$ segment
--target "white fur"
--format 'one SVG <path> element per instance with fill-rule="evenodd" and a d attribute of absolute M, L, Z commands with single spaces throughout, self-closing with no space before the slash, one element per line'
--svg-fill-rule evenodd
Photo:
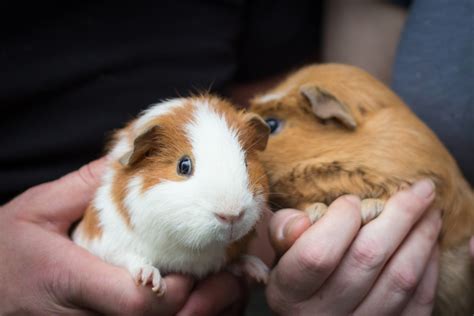
<path fill-rule="evenodd" d="M 259 103 L 265 103 L 283 98 L 286 94 L 285 92 L 273 92 L 275 93 L 271 93 L 263 95 L 259 97 L 257 97 L 256 102 Z"/>
<path fill-rule="evenodd" d="M 190 178 L 182 181 L 174 181 L 164 180 L 142 193 L 142 178 L 138 176 L 129 181 L 124 204 L 129 213 L 132 228 L 128 227 L 112 200 L 111 188 L 115 178 L 114 171 L 110 168 L 104 177 L 103 184 L 97 192 L 94 205 L 98 211 L 102 234 L 100 238 L 90 241 L 81 237 L 81 226 L 75 231 L 73 238 L 76 242 L 110 263 L 125 267 L 136 277 L 144 267 L 155 266 L 162 272 L 185 272 L 200 277 L 222 268 L 226 258 L 226 250 L 229 244 L 244 236 L 255 226 L 265 202 L 262 193 L 255 194 L 250 190 L 244 152 L 237 136 L 238 131 L 231 129 L 223 116 L 217 113 L 209 103 L 196 101 L 193 121 L 184 128 L 192 146 L 194 173 Z M 181 98 L 151 108 L 135 121 L 133 128 L 135 132 L 146 125 L 149 120 L 169 112 L 184 103 Z M 124 134 L 112 150 L 113 159 L 117 160 L 131 145 Z M 241 210 L 245 211 L 243 218 L 233 225 L 225 224 L 218 220 L 214 213 L 237 215 Z"/>
<path fill-rule="evenodd" d="M 151 105 L 147 110 L 143 111 L 133 125 L 134 133 L 135 131 L 135 136 L 141 132 L 141 131 L 146 125 L 149 122 L 153 119 L 163 115 L 171 112 L 172 110 L 182 106 L 186 103 L 184 98 L 175 98 L 177 99 L 172 99 L 164 101 L 163 102 Z"/>
<path fill-rule="evenodd" d="M 117 142 L 109 154 L 110 158 L 110 159 L 115 160 L 119 159 L 121 157 L 132 149 L 132 145 L 131 141 L 125 131 L 121 131 L 118 136 L 119 138 Z"/>

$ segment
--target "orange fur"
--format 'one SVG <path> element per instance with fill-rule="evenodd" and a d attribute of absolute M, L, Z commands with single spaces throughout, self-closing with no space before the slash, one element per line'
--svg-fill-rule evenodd
<path fill-rule="evenodd" d="M 467 249 L 469 237 L 474 234 L 474 195 L 471 188 L 462 175 L 455 161 L 435 135 L 391 90 L 365 72 L 354 67 L 334 64 L 304 67 L 268 93 L 279 97 L 264 103 L 261 97 L 253 99 L 251 109 L 263 117 L 277 118 L 285 122 L 281 132 L 271 136 L 266 151 L 260 155 L 269 177 L 271 194 L 270 199 L 275 207 L 300 207 L 306 203 L 321 202 L 330 203 L 340 195 L 348 193 L 356 194 L 363 198 L 388 198 L 397 191 L 421 178 L 429 177 L 435 182 L 437 198 L 432 206 L 443 210 L 443 224 L 440 242 L 442 251 L 439 287 L 435 311 L 443 315 L 468 315 L 474 312 L 473 294 L 474 288 L 472 265 Z M 321 120 L 314 115 L 308 100 L 300 92 L 301 87 L 315 86 L 329 93 L 349 110 L 357 125 L 353 130 L 334 120 Z"/>
<path fill-rule="evenodd" d="M 90 239 L 94 239 L 100 237 L 102 234 L 102 230 L 100 226 L 97 211 L 94 206 L 91 205 L 90 204 L 86 210 L 85 215 L 81 223 L 83 226 L 84 231 L 86 236 Z"/>
<path fill-rule="evenodd" d="M 121 217 L 126 224 L 128 228 L 132 229 L 131 221 L 129 213 L 124 204 L 126 194 L 128 179 L 127 177 L 123 177 L 118 176 L 121 172 L 121 165 L 118 163 L 114 163 L 113 166 L 117 173 L 115 176 L 114 182 L 112 186 L 112 190 L 111 195 L 112 195 L 112 199 L 116 206 Z"/>

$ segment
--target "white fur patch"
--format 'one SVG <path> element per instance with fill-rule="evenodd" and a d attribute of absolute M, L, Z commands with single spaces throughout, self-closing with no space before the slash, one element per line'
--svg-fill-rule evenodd
<path fill-rule="evenodd" d="M 112 150 L 109 154 L 110 159 L 115 160 L 117 160 L 121 158 L 124 154 L 128 152 L 132 149 L 131 147 L 132 145 L 130 140 L 125 130 L 123 130 L 119 132 L 118 136 L 118 140 Z"/>
<path fill-rule="evenodd" d="M 191 142 L 195 159 L 196 168 L 194 176 L 190 180 L 202 194 L 204 194 L 215 207 L 215 212 L 232 215 L 237 215 L 243 205 L 242 204 L 252 200 L 252 194 L 249 190 L 249 181 L 247 171 L 245 164 L 245 153 L 238 139 L 237 131 L 230 129 L 228 124 L 223 116 L 215 112 L 207 103 L 195 105 L 197 108 L 194 121 L 186 126 L 188 136 Z"/>
<path fill-rule="evenodd" d="M 283 98 L 286 94 L 286 92 L 274 92 L 276 93 L 271 93 L 258 97 L 257 96 L 256 102 L 259 103 L 265 103 Z"/>
<path fill-rule="evenodd" d="M 178 98 L 164 101 L 153 105 L 149 108 L 141 113 L 139 118 L 136 121 L 133 126 L 133 128 L 135 135 L 140 134 L 147 123 L 156 118 L 163 115 L 171 112 L 175 108 L 183 106 L 185 103 L 185 98 Z"/>

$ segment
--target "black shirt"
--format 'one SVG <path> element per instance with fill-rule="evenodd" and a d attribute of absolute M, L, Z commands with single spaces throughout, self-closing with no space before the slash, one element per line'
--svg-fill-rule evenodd
<path fill-rule="evenodd" d="M 251 81 L 296 67 L 314 56 L 319 40 L 320 5 L 315 1 L 251 1 L 237 0 L 193 1 L 179 0 L 175 1 L 63 1 L 53 6 L 38 2 L 14 3 L 10 1 L 0 4 L 0 149 L 0 204 L 36 184 L 54 179 L 100 156 L 108 134 L 134 117 L 138 112 L 161 99 L 187 95 L 200 90 L 222 91 L 231 81 Z"/>

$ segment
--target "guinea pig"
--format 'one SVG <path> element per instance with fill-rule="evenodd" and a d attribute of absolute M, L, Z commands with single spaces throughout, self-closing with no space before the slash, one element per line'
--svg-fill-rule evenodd
<path fill-rule="evenodd" d="M 362 70 L 351 66 L 334 64 L 307 66 L 296 72 L 270 91 L 251 100 L 250 110 L 262 116 L 272 130 L 266 150 L 259 155 L 269 178 L 270 188 L 270 203 L 279 208 L 296 208 L 308 211 L 313 221 L 323 215 L 327 204 L 344 194 L 351 193 L 369 201 L 362 203 L 363 223 L 369 220 L 382 211 L 384 201 L 396 192 L 422 178 L 431 178 L 435 184 L 436 196 L 433 207 L 443 210 L 443 221 L 440 243 L 441 250 L 439 287 L 437 293 L 435 313 L 446 315 L 471 315 L 474 311 L 474 272 L 468 249 L 469 239 L 474 233 L 474 195 L 470 186 L 463 177 L 454 159 L 435 135 L 390 89 Z"/>
<path fill-rule="evenodd" d="M 256 257 L 245 255 L 247 245 L 254 234 L 257 221 L 266 205 L 268 192 L 268 181 L 256 153 L 266 147 L 270 129 L 258 115 L 235 110 L 230 103 L 216 97 L 205 95 L 168 100 L 152 106 L 122 129 L 116 132 L 108 153 L 108 164 L 101 184 L 81 221 L 73 232 L 72 239 L 78 244 L 109 263 L 126 268 L 138 284 L 149 285 L 159 295 L 165 294 L 166 286 L 161 274 L 173 272 L 187 274 L 200 278 L 226 267 L 237 273 L 245 273 L 259 281 L 267 282 L 268 267 Z"/>

